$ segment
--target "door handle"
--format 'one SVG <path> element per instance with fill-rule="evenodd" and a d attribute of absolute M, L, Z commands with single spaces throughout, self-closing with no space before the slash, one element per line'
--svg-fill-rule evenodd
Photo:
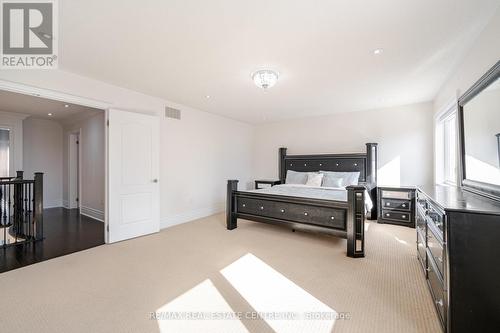
<path fill-rule="evenodd" d="M 158 183 L 158 179 L 153 179 L 152 182 L 154 183 Z"/>

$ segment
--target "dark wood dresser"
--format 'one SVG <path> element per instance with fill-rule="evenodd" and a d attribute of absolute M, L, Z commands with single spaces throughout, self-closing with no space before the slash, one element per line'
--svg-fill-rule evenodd
<path fill-rule="evenodd" d="M 377 222 L 391 224 L 402 225 L 414 228 L 415 226 L 415 193 L 416 189 L 413 187 L 386 187 L 382 186 L 377 188 L 378 192 L 377 196 L 378 200 L 378 215 Z"/>
<path fill-rule="evenodd" d="M 418 257 L 444 331 L 448 333 L 473 332 L 500 332 L 500 202 L 468 192 L 456 187 L 436 185 L 417 189 L 416 214 L 417 246 Z"/>

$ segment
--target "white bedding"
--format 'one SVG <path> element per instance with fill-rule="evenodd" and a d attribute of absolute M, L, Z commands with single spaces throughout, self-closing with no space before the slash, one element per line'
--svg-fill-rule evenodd
<path fill-rule="evenodd" d="M 250 192 L 255 192 L 268 194 L 289 196 L 310 198 L 332 200 L 343 201 L 347 201 L 347 191 L 345 188 L 323 187 L 319 187 L 297 184 L 281 184 L 266 188 L 247 191 Z M 371 210 L 373 206 L 373 203 L 367 191 L 365 189 L 365 211 L 367 212 Z"/>

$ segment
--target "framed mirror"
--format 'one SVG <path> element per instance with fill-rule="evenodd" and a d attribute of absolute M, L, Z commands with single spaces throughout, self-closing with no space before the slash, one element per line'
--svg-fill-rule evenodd
<path fill-rule="evenodd" d="M 500 201 L 500 60 L 459 99 L 458 104 L 461 154 L 460 155 L 460 169 L 462 187 L 467 190 L 496 199 Z"/>

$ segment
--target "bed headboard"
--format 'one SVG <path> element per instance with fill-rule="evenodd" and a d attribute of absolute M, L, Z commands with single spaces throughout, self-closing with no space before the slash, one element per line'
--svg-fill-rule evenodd
<path fill-rule="evenodd" d="M 287 170 L 306 172 L 328 171 L 351 172 L 360 172 L 359 183 L 365 185 L 369 191 L 374 189 L 377 184 L 377 143 L 366 143 L 366 153 L 340 154 L 297 155 L 287 155 L 287 148 L 279 148 L 279 178 L 283 184 L 285 181 Z"/>

